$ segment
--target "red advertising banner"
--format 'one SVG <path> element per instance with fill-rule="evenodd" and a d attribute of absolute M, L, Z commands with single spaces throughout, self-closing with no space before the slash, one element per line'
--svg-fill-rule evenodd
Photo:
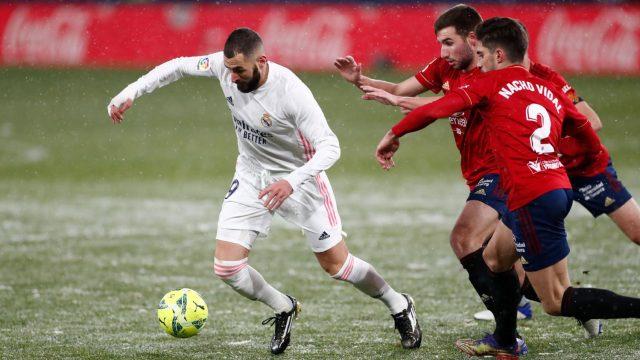
<path fill-rule="evenodd" d="M 176 57 L 206 54 L 221 50 L 228 33 L 236 27 L 247 26 L 259 31 L 265 42 L 268 58 L 296 70 L 330 70 L 335 57 L 351 54 L 366 66 L 387 64 L 403 69 L 418 69 L 440 52 L 433 31 L 433 21 L 449 5 L 391 5 L 375 6 L 353 5 L 298 5 L 256 4 L 232 5 L 198 4 L 155 4 L 133 5 L 91 4 L 74 5 L 52 4 L 0 4 L 0 65 L 42 66 L 148 67 Z M 560 71 L 575 73 L 640 74 L 640 6 L 610 6 L 593 4 L 576 6 L 564 5 L 481 5 L 477 7 L 483 17 L 506 16 L 520 19 L 530 31 L 530 55 L 535 60 L 549 65 Z"/>

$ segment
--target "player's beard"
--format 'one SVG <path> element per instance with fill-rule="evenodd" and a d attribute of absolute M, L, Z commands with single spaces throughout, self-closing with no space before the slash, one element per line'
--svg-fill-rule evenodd
<path fill-rule="evenodd" d="M 254 65 L 253 74 L 252 73 L 252 78 L 245 82 L 238 82 L 236 83 L 238 90 L 244 93 L 248 93 L 253 91 L 257 89 L 261 78 L 259 70 L 257 66 L 258 65 Z"/>
<path fill-rule="evenodd" d="M 464 52 L 464 53 L 460 58 L 460 59 L 454 66 L 455 69 L 460 70 L 466 70 L 474 60 L 474 54 L 473 50 L 470 46 L 466 46 Z"/>

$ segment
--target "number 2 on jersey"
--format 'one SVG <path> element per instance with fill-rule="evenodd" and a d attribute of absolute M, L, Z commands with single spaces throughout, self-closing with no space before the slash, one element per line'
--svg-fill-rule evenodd
<path fill-rule="evenodd" d="M 541 141 L 546 138 L 549 137 L 551 129 L 551 120 L 548 111 L 541 105 L 533 103 L 526 107 L 526 117 L 528 121 L 532 121 L 537 123 L 540 117 L 543 125 L 535 130 L 530 137 L 530 144 L 532 149 L 538 154 L 546 154 L 555 152 L 554 147 L 550 144 L 543 144 Z"/>

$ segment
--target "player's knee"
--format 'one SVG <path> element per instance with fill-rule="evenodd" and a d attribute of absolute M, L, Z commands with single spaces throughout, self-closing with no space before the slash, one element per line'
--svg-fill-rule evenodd
<path fill-rule="evenodd" d="M 450 245 L 456 255 L 459 258 L 465 255 L 466 251 L 469 247 L 469 238 L 470 238 L 468 229 L 463 226 L 461 227 L 455 227 L 450 235 Z"/>
<path fill-rule="evenodd" d="M 632 242 L 638 245 L 640 245 L 640 225 L 629 237 Z"/>
<path fill-rule="evenodd" d="M 544 311 L 548 314 L 554 316 L 560 316 L 561 314 L 561 299 L 550 299 L 548 300 L 542 300 L 542 306 Z"/>
<path fill-rule="evenodd" d="M 322 262 L 324 263 L 320 263 L 321 268 L 330 276 L 332 276 L 339 272 L 343 265 L 343 263 L 334 263 Z"/>
<path fill-rule="evenodd" d="M 349 266 L 350 262 L 352 262 L 353 257 L 350 253 L 343 261 L 329 262 L 325 262 L 321 263 L 321 266 L 326 273 L 330 276 L 338 280 L 341 280 L 341 276 L 346 271 Z"/>
<path fill-rule="evenodd" d="M 485 250 L 483 253 L 483 258 L 487 266 L 492 272 L 497 273 L 501 273 L 507 271 L 511 268 L 513 264 L 511 264 L 499 258 L 498 254 L 495 252 L 490 252 Z"/>
<path fill-rule="evenodd" d="M 459 224 L 455 226 L 450 235 L 450 243 L 451 247 L 458 258 L 461 258 L 478 249 L 482 246 L 483 239 L 475 233 L 471 227 L 467 225 L 461 225 Z"/>
<path fill-rule="evenodd" d="M 341 269 L 345 267 L 352 256 L 349 252 L 347 247 L 342 241 L 328 250 L 324 251 L 325 252 L 316 253 L 316 257 L 320 266 L 329 276 L 333 276 L 338 273 Z"/>
<path fill-rule="evenodd" d="M 554 316 L 560 316 L 562 312 L 562 301 L 566 288 L 561 287 L 557 287 L 548 293 L 541 296 L 541 303 L 544 311 L 548 314 Z"/>
<path fill-rule="evenodd" d="M 235 277 L 244 269 L 248 266 L 248 257 L 240 260 L 230 261 L 220 260 L 215 257 L 214 264 L 214 274 L 220 279 L 225 282 L 232 282 Z"/>

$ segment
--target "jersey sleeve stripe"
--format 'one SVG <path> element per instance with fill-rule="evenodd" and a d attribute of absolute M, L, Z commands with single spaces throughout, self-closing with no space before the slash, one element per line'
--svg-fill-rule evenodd
<path fill-rule="evenodd" d="M 309 161 L 311 158 L 312 157 L 310 149 L 312 147 L 308 143 L 306 139 L 300 130 L 298 130 L 298 135 L 303 146 L 304 154 L 307 161 Z"/>

